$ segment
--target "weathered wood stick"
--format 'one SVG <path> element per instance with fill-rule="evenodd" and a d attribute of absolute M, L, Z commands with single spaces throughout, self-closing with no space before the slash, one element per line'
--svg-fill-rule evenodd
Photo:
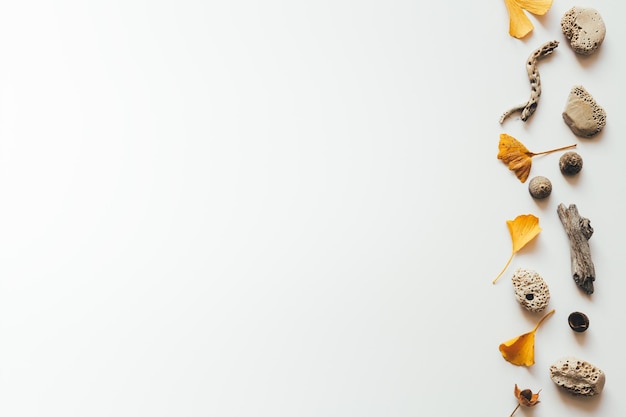
<path fill-rule="evenodd" d="M 571 270 L 574 281 L 580 288 L 588 294 L 594 293 L 595 269 L 591 257 L 590 248 L 588 242 L 593 233 L 593 229 L 588 218 L 580 216 L 577 208 L 575 204 L 570 204 L 567 209 L 564 204 L 559 204 L 557 211 L 559 217 L 564 227 L 570 242 Z"/>

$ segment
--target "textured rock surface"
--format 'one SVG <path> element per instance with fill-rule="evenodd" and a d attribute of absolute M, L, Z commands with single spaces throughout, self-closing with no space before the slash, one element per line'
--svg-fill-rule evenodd
<path fill-rule="evenodd" d="M 548 304 L 550 299 L 550 295 L 549 288 L 541 276 L 536 272 L 528 269 L 518 268 L 513 275 L 512 280 L 516 299 L 524 308 L 532 312 L 539 312 L 544 310 Z"/>
<path fill-rule="evenodd" d="M 552 54 L 559 44 L 559 41 L 554 40 L 545 43 L 542 45 L 531 54 L 526 61 L 526 68 L 530 83 L 531 91 L 529 100 L 521 105 L 515 106 L 506 111 L 500 118 L 501 125 L 504 121 L 504 120 L 514 113 L 521 112 L 521 120 L 525 122 L 535 111 L 538 105 L 539 98 L 541 94 L 541 85 L 540 76 L 537 65 L 538 61 L 543 58 Z"/>
<path fill-rule="evenodd" d="M 579 54 L 585 55 L 589 55 L 595 52 L 601 46 L 606 34 L 606 26 L 601 16 L 598 11 L 592 8 L 573 7 L 565 13 L 561 20 L 561 24 L 562 32 L 569 41 L 574 51 Z"/>
<path fill-rule="evenodd" d="M 602 130 L 606 123 L 606 112 L 587 91 L 583 86 L 577 85 L 571 89 L 565 108 L 562 114 L 563 119 L 575 135 L 588 138 L 594 136 Z"/>
<path fill-rule="evenodd" d="M 606 379 L 604 372 L 590 363 L 578 359 L 573 357 L 567 357 L 559 360 L 550 366 L 550 376 L 553 382 L 564 389 L 572 395 L 581 396 L 593 396 L 601 393 L 604 387 Z"/>

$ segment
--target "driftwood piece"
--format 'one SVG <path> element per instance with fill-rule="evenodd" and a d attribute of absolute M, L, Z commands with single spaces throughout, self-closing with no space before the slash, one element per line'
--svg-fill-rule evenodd
<path fill-rule="evenodd" d="M 580 288 L 588 294 L 594 293 L 595 269 L 591 257 L 590 248 L 588 242 L 593 233 L 593 229 L 588 218 L 581 217 L 575 204 L 570 204 L 567 209 L 564 204 L 559 204 L 557 211 L 559 217 L 564 227 L 570 242 L 570 250 L 572 275 L 575 282 Z"/>

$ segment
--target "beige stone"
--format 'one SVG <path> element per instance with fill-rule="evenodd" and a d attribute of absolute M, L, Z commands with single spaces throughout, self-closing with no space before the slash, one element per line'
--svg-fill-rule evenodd
<path fill-rule="evenodd" d="M 548 286 L 540 275 L 536 272 L 528 269 L 518 268 L 513 275 L 512 280 L 515 296 L 520 305 L 531 312 L 542 312 L 547 306 L 550 299 L 550 294 Z"/>
<path fill-rule="evenodd" d="M 562 114 L 565 123 L 569 126 L 573 133 L 579 136 L 588 138 L 594 136 L 602 130 L 606 123 L 606 112 L 587 91 L 583 86 L 577 85 L 572 88 L 568 97 L 565 109 Z"/>
<path fill-rule="evenodd" d="M 564 14 L 561 20 L 561 27 L 564 35 L 569 40 L 573 50 L 577 53 L 583 55 L 589 55 L 595 52 L 601 46 L 606 34 L 606 26 L 601 16 L 598 11 L 592 8 L 573 7 Z"/>
<path fill-rule="evenodd" d="M 550 377 L 554 383 L 571 394 L 577 396 L 594 396 L 600 394 L 604 387 L 606 380 L 606 376 L 602 370 L 588 362 L 572 357 L 565 357 L 555 362 L 550 368 Z"/>

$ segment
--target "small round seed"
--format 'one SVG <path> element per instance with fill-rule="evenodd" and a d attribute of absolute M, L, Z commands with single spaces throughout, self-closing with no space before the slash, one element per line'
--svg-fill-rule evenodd
<path fill-rule="evenodd" d="M 587 330 L 589 326 L 589 320 L 587 316 L 583 313 L 579 312 L 574 312 L 569 315 L 568 319 L 568 323 L 571 329 L 576 332 L 583 332 Z"/>
<path fill-rule="evenodd" d="M 529 191 L 532 197 L 538 199 L 542 199 L 548 197 L 551 193 L 552 189 L 552 185 L 549 179 L 542 176 L 538 176 L 531 179 L 529 183 Z"/>
<path fill-rule="evenodd" d="M 577 153 L 572 151 L 568 151 L 562 155 L 559 161 L 559 167 L 563 175 L 574 175 L 580 172 L 583 166 L 583 162 L 582 157 Z"/>

